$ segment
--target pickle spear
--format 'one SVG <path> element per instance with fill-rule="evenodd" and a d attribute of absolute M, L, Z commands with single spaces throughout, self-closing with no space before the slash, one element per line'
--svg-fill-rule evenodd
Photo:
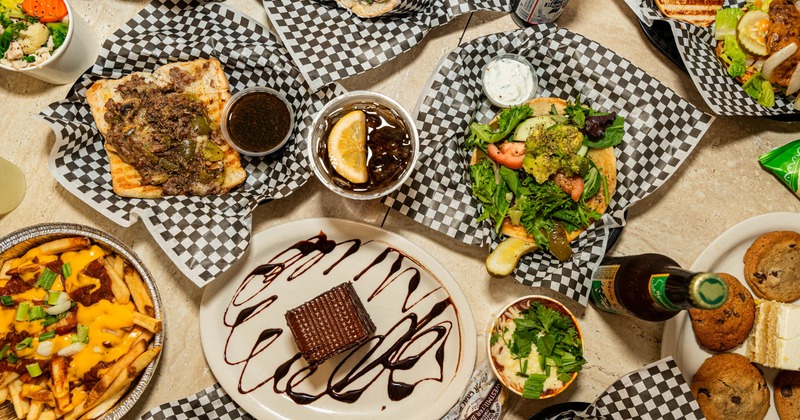
<path fill-rule="evenodd" d="M 520 258 L 525 254 L 533 251 L 537 249 L 535 241 L 528 241 L 513 237 L 509 237 L 500 243 L 489 255 L 486 260 L 486 267 L 489 274 L 494 277 L 504 277 L 510 275 L 516 267 Z"/>

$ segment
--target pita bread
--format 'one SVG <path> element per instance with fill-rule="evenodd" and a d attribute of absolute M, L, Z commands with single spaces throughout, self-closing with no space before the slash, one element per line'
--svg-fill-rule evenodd
<path fill-rule="evenodd" d="M 705 27 L 709 26 L 715 22 L 717 11 L 723 7 L 724 0 L 655 0 L 656 4 L 659 9 L 665 16 L 690 23 L 699 26 Z"/>
<path fill-rule="evenodd" d="M 122 78 L 113 80 L 98 80 L 87 91 L 86 96 L 96 124 L 101 134 L 106 137 L 112 127 L 105 117 L 109 100 L 120 104 L 124 101 L 119 87 L 135 77 L 139 77 L 158 86 L 165 86 L 173 81 L 170 75 L 170 69 L 177 68 L 195 77 L 191 82 L 180 87 L 182 93 L 190 95 L 201 103 L 213 130 L 218 130 L 223 108 L 230 96 L 229 85 L 220 63 L 215 59 L 200 59 L 195 61 L 173 63 L 162 66 L 152 73 L 138 72 Z M 148 185 L 143 183 L 142 176 L 134 166 L 124 161 L 112 144 L 106 141 L 104 145 L 109 158 L 113 190 L 117 195 L 134 198 L 160 198 L 165 196 L 164 188 L 158 185 Z M 246 173 L 241 165 L 239 154 L 223 141 L 213 143 L 223 151 L 223 161 L 224 170 L 219 193 L 224 193 L 245 181 Z M 211 141 L 208 136 L 198 136 L 197 141 Z M 146 127 L 136 127 L 146 131 Z"/>
<path fill-rule="evenodd" d="M 610 196 L 612 196 L 616 186 L 617 177 L 616 158 L 613 147 L 599 149 L 590 148 L 587 155 L 595 164 L 607 181 Z M 563 115 L 567 102 L 559 98 L 534 98 L 527 103 L 533 110 L 532 116 L 542 116 L 551 115 L 551 111 L 554 106 L 557 113 Z M 528 234 L 523 226 L 513 224 L 507 217 L 503 222 L 501 229 L 502 233 L 507 236 L 525 240 L 529 242 L 535 242 L 533 236 Z M 609 205 L 606 201 L 604 192 L 602 188 L 586 202 L 589 207 L 601 214 L 605 212 Z M 570 242 L 577 238 L 585 229 L 581 229 L 567 233 L 567 237 Z M 477 149 L 473 153 L 470 164 L 475 164 L 480 158 L 482 151 Z M 496 121 L 496 117 L 492 122 Z"/>
<path fill-rule="evenodd" d="M 394 9 L 400 0 L 393 0 L 377 1 L 373 0 L 371 4 L 366 3 L 359 0 L 336 0 L 340 5 L 351 10 L 360 17 L 365 18 L 370 18 L 382 15 Z"/>

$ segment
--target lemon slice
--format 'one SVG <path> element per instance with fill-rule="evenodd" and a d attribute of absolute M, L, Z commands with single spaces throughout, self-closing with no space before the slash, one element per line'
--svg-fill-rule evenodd
<path fill-rule="evenodd" d="M 364 112 L 359 110 L 354 110 L 343 116 L 333 127 L 329 135 L 327 144 L 329 159 L 335 171 L 350 182 L 360 184 L 368 181 L 366 138 L 366 116 Z"/>

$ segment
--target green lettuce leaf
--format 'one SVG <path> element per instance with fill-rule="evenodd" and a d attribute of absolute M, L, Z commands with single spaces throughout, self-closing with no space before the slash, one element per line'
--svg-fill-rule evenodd
<path fill-rule="evenodd" d="M 506 109 L 498 116 L 497 131 L 489 124 L 481 124 L 474 122 L 470 125 L 470 135 L 464 143 L 465 150 L 471 150 L 477 147 L 486 152 L 488 143 L 495 143 L 504 139 L 523 121 L 532 115 L 533 110 L 527 105 L 521 105 Z"/>
<path fill-rule="evenodd" d="M 736 36 L 736 28 L 739 21 L 745 12 L 738 8 L 725 8 L 717 11 L 714 31 L 716 40 L 724 40 L 728 35 Z"/>
<path fill-rule="evenodd" d="M 745 66 L 746 55 L 739 45 L 735 35 L 726 35 L 724 43 L 724 53 L 730 60 L 728 70 L 729 75 L 733 77 L 738 77 L 744 75 L 746 71 L 746 64 Z"/>

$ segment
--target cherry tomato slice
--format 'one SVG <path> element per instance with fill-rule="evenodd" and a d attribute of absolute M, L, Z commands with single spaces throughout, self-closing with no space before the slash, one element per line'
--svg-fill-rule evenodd
<path fill-rule="evenodd" d="M 526 150 L 524 142 L 506 142 L 501 144 L 499 148 L 494 144 L 488 144 L 487 149 L 488 154 L 494 161 L 511 169 L 518 169 L 522 168 Z"/>
<path fill-rule="evenodd" d="M 24 0 L 22 6 L 24 11 L 29 15 L 38 18 L 41 23 L 48 23 L 61 21 L 68 13 L 67 7 L 63 0 Z"/>

